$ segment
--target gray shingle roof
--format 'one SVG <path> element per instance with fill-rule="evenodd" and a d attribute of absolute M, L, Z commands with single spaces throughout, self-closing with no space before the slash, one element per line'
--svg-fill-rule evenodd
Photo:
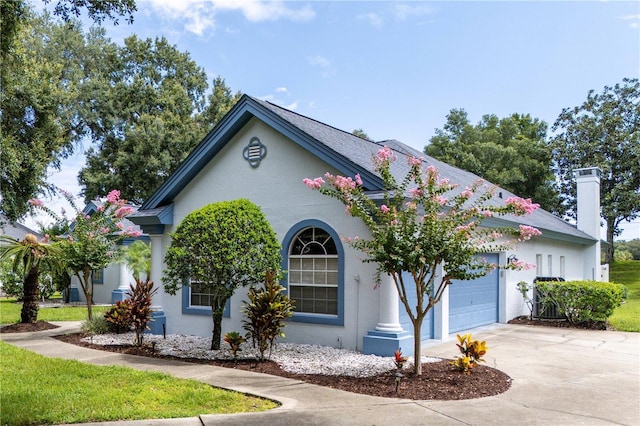
<path fill-rule="evenodd" d="M 262 100 L 252 99 L 311 137 L 327 148 L 346 158 L 355 164 L 377 175 L 373 169 L 372 158 L 382 146 L 387 146 L 397 153 L 398 160 L 393 163 L 391 171 L 399 181 L 410 171 L 407 162 L 402 159 L 408 155 L 423 158 L 424 166 L 432 165 L 437 168 L 441 176 L 459 184 L 461 190 L 477 181 L 480 177 L 472 173 L 445 163 L 427 155 L 397 140 L 390 140 L 378 142 L 368 141 L 352 134 Z M 493 222 L 507 225 L 526 224 L 540 229 L 547 238 L 566 239 L 587 244 L 596 240 L 555 215 L 540 209 L 532 214 L 524 217 L 506 216 L 501 220 L 494 220 Z M 499 205 L 514 194 L 498 187 L 496 194 L 490 202 Z"/>

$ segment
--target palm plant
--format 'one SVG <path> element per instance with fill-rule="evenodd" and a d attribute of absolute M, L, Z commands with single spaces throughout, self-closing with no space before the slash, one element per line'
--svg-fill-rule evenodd
<path fill-rule="evenodd" d="M 22 274 L 24 293 L 23 304 L 21 314 L 21 323 L 36 323 L 39 306 L 38 301 L 38 282 L 40 274 L 40 268 L 45 267 L 52 271 L 56 271 L 61 269 L 60 258 L 60 248 L 55 244 L 48 244 L 48 238 L 39 241 L 35 235 L 28 233 L 22 241 L 10 237 L 5 235 L 0 236 L 0 259 L 12 259 L 12 270 L 18 274 Z"/>

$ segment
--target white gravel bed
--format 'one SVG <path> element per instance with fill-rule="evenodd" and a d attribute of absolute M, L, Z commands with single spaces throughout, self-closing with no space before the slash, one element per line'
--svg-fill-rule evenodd
<path fill-rule="evenodd" d="M 278 343 L 269 357 L 269 353 L 264 354 L 271 360 L 278 363 L 285 371 L 300 374 L 312 374 L 335 375 L 362 377 L 368 377 L 396 369 L 393 357 L 384 357 L 373 355 L 365 355 L 355 351 L 316 345 L 285 343 Z M 211 338 L 198 336 L 184 335 L 167 335 L 165 339 L 160 336 L 145 335 L 143 343 L 148 345 L 155 341 L 155 349 L 159 354 L 185 358 L 216 359 L 229 360 L 233 358 L 227 344 L 222 341 L 220 350 L 214 351 L 210 350 Z M 122 345 L 131 344 L 134 340 L 134 333 L 113 334 L 93 335 L 82 340 L 99 345 Z M 238 354 L 238 359 L 256 359 L 258 353 L 249 341 L 241 346 L 241 350 Z M 421 362 L 438 362 L 439 358 L 422 357 Z M 414 361 L 411 357 L 404 367 L 409 369 Z"/>

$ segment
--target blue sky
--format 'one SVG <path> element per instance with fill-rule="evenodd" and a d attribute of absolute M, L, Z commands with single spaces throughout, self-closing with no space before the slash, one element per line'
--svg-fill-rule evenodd
<path fill-rule="evenodd" d="M 142 38 L 164 36 L 180 50 L 190 52 L 192 59 L 206 71 L 210 81 L 220 74 L 230 88 L 273 102 L 349 132 L 360 127 L 374 140 L 397 139 L 419 149 L 425 146 L 436 129 L 444 125 L 447 113 L 453 108 L 464 108 L 474 124 L 486 113 L 503 117 L 515 112 L 528 113 L 552 125 L 563 108 L 577 106 L 585 100 L 589 90 L 602 91 L 605 85 L 614 85 L 626 77 L 638 77 L 640 73 L 640 2 L 613 1 L 461 2 L 310 1 L 268 2 L 165 0 L 138 0 L 134 23 L 128 26 L 123 19 L 118 27 L 105 22 L 109 37 L 117 42 L 134 33 Z M 52 180 L 74 190 L 78 187 L 74 177 L 84 160 L 80 155 L 63 163 L 63 172 L 51 176 Z M 634 223 L 622 238 L 640 238 L 640 223 Z"/>

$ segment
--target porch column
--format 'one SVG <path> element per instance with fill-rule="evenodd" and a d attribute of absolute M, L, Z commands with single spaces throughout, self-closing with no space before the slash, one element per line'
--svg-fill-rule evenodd
<path fill-rule="evenodd" d="M 118 301 L 123 301 L 127 298 L 126 294 L 129 289 L 129 283 L 133 281 L 133 276 L 126 263 L 123 262 L 119 264 L 119 284 L 118 288 L 112 291 L 111 299 L 111 303 L 114 304 Z"/>
<path fill-rule="evenodd" d="M 404 355 L 412 355 L 413 351 L 413 335 L 401 327 L 399 313 L 399 297 L 392 278 L 388 275 L 382 277 L 379 289 L 379 320 L 374 330 L 370 330 L 363 339 L 363 354 L 373 354 L 381 356 L 392 356 L 396 350 L 401 349 Z"/>
<path fill-rule="evenodd" d="M 163 257 L 162 242 L 162 234 L 150 234 L 151 248 L 151 262 L 150 279 L 154 284 L 154 288 L 158 289 L 152 300 L 152 315 L 153 321 L 149 323 L 150 328 L 149 333 L 161 335 L 166 334 L 166 317 L 162 307 L 162 301 L 164 292 L 162 286 Z"/>

